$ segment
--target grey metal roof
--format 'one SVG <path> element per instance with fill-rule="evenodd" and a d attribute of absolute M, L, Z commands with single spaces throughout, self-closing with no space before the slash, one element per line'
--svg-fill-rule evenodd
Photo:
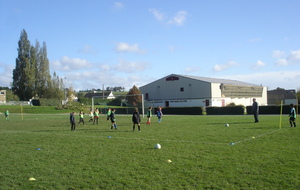
<path fill-rule="evenodd" d="M 177 76 L 193 79 L 207 82 L 212 83 L 220 83 L 233 85 L 246 86 L 260 86 L 258 85 L 253 84 L 240 81 L 227 79 L 220 79 L 216 78 L 204 77 L 192 76 L 186 75 L 170 74 L 172 75 L 168 75 L 170 76 L 174 75 Z"/>

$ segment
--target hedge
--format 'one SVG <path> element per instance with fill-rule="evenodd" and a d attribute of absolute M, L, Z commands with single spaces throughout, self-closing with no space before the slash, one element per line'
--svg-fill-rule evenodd
<path fill-rule="evenodd" d="M 209 115 L 243 115 L 244 113 L 244 106 L 232 106 L 230 107 L 206 107 L 206 114 Z"/>
<path fill-rule="evenodd" d="M 259 114 L 280 114 L 281 110 L 281 106 L 259 106 Z M 282 108 L 282 114 L 289 114 L 291 110 L 290 106 L 288 105 L 283 105 Z M 252 106 L 247 106 L 247 108 L 246 106 L 247 114 L 252 114 Z M 298 106 L 298 111 L 295 112 L 298 113 L 299 113 L 299 108 Z"/>

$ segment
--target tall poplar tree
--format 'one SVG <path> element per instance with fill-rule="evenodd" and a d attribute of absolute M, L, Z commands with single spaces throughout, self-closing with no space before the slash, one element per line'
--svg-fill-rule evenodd
<path fill-rule="evenodd" d="M 12 89 L 15 94 L 21 99 L 19 100 L 28 100 L 32 98 L 33 92 L 34 87 L 32 83 L 34 75 L 34 61 L 31 61 L 33 51 L 30 44 L 26 31 L 23 29 L 21 33 L 20 39 L 18 42 L 18 56 L 16 59 L 16 67 L 13 71 L 13 84 Z"/>
<path fill-rule="evenodd" d="M 16 59 L 16 66 L 13 72 L 13 80 L 12 89 L 15 95 L 17 95 L 21 100 L 26 101 L 34 97 L 40 98 L 63 99 L 64 97 L 63 80 L 54 73 L 53 79 L 51 78 L 49 65 L 49 61 L 47 55 L 47 49 L 45 41 L 41 47 L 37 40 L 35 46 L 31 46 L 26 31 L 23 29 L 21 33 L 20 39 L 18 42 L 18 56 Z"/>
<path fill-rule="evenodd" d="M 49 61 L 47 57 L 47 49 L 46 44 L 44 41 L 42 47 L 40 47 L 39 43 L 37 40 L 35 48 L 37 52 L 36 56 L 37 56 L 36 72 L 35 77 L 36 75 L 36 93 L 38 97 L 43 98 L 50 95 L 48 94 L 52 92 L 49 92 L 49 89 L 51 89 L 51 78 L 49 66 Z"/>

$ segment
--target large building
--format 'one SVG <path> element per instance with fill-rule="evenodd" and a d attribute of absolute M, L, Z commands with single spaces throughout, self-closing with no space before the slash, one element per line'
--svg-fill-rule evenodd
<path fill-rule="evenodd" d="M 252 105 L 252 99 L 256 98 L 259 105 L 267 105 L 267 88 L 257 85 L 239 81 L 233 80 L 202 77 L 172 74 L 140 87 L 140 90 L 144 95 L 145 100 L 149 102 L 154 106 L 175 107 L 183 107 L 206 106 L 215 106 L 219 107 L 229 105 L 227 104 L 233 103 L 236 105 L 242 105 L 247 106 Z"/>

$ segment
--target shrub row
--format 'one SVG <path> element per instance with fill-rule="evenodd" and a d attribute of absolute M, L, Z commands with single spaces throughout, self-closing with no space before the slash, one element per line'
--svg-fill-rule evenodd
<path fill-rule="evenodd" d="M 259 109 L 259 114 L 280 114 L 281 110 L 281 106 L 260 106 Z M 283 105 L 282 108 L 282 114 L 289 114 L 291 110 L 290 106 L 288 105 Z M 252 114 L 252 108 L 251 106 L 247 106 L 246 109 L 247 110 L 247 114 Z M 298 106 L 298 111 L 295 112 L 298 113 L 299 113 L 299 108 Z"/>
<path fill-rule="evenodd" d="M 43 98 L 39 99 L 33 99 L 32 101 L 32 105 L 35 106 L 57 106 L 61 105 L 61 100 L 57 99 L 48 99 Z"/>
<path fill-rule="evenodd" d="M 206 110 L 206 114 L 209 115 L 243 115 L 244 113 L 244 106 L 232 106 L 228 107 L 207 107 Z"/>

